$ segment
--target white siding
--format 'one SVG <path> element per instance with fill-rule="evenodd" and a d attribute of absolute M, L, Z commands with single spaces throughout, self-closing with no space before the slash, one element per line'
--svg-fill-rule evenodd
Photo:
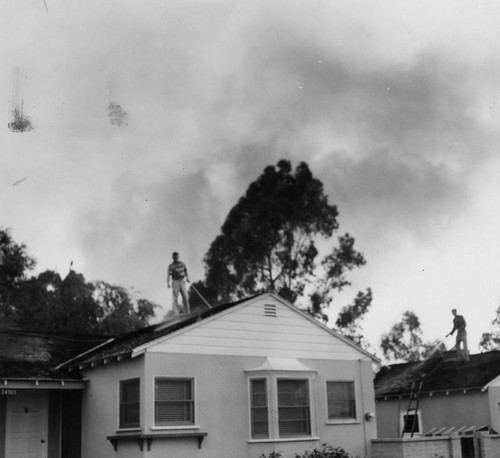
<path fill-rule="evenodd" d="M 294 309 L 271 296 L 264 296 L 248 302 L 199 323 L 195 324 L 169 336 L 148 348 L 147 352 L 172 353 L 281 357 L 338 360 L 351 360 L 361 358 L 365 355 Z M 266 316 L 264 306 L 271 304 L 276 305 L 276 317 Z"/>

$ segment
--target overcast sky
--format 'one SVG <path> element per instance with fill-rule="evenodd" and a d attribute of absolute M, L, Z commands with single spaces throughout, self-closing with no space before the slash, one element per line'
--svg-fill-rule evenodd
<path fill-rule="evenodd" d="M 65 276 L 71 263 L 90 280 L 102 280 L 138 289 L 145 297 L 163 305 L 162 317 L 171 301 L 164 278 L 172 250 L 180 251 L 194 281 L 203 278 L 202 259 L 232 206 L 264 168 L 282 158 L 307 163 L 339 210 L 340 233 L 350 232 L 368 264 L 352 276 L 353 289 L 337 301 L 335 310 L 349 302 L 359 289 L 372 288 L 375 302 L 363 326 L 372 345 L 410 308 L 420 316 L 426 339 L 443 338 L 451 329 L 451 307 L 457 307 L 467 318 L 471 350 L 476 351 L 481 332 L 489 330 L 500 300 L 500 161 L 499 153 L 500 53 L 500 7 L 496 1 L 272 1 L 56 0 L 44 0 L 2 0 L 0 12 L 0 226 L 10 228 L 16 242 L 24 242 L 38 262 L 38 270 L 54 269 Z M 24 111 L 36 128 L 23 134 L 9 131 L 12 103 L 24 99 Z M 106 109 L 111 99 L 126 111 L 127 125 L 112 125 Z"/>

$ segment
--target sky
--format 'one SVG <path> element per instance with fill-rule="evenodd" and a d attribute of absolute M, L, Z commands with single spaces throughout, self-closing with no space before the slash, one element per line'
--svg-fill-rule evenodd
<path fill-rule="evenodd" d="M 231 208 L 266 167 L 286 158 L 295 166 L 303 160 L 322 183 L 331 203 L 339 206 L 339 235 L 350 232 L 368 264 L 351 275 L 352 285 L 332 305 L 331 322 L 340 308 L 351 302 L 357 291 L 372 287 L 374 302 L 363 324 L 366 337 L 373 347 L 407 309 L 419 315 L 426 340 L 442 339 L 450 347 L 454 338 L 443 338 L 452 328 L 451 308 L 456 308 L 467 318 L 470 350 L 476 353 L 481 333 L 496 328 L 491 323 L 500 304 L 500 157 L 497 153 L 500 137 L 500 9 L 496 1 L 352 0 L 297 1 L 293 0 L 151 0 L 146 3 L 129 0 L 2 0 L 0 12 L 0 227 L 9 228 L 16 243 L 26 243 L 29 253 L 37 259 L 37 272 L 52 268 L 65 276 L 71 264 L 89 280 L 103 280 L 138 290 L 143 297 L 161 304 L 160 319 L 172 302 L 164 280 L 172 251 L 179 251 L 194 281 L 203 279 L 203 258 Z M 21 102 L 35 129 L 21 134 L 8 129 L 14 104 Z M 106 107 L 112 102 L 121 106 L 124 123 L 112 123 Z"/>

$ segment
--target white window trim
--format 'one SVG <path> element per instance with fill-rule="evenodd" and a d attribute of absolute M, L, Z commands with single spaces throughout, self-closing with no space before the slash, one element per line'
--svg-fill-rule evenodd
<path fill-rule="evenodd" d="M 152 378 L 152 398 L 151 421 L 151 425 L 150 429 L 154 431 L 179 430 L 196 430 L 201 428 L 197 423 L 198 416 L 197 411 L 197 386 L 195 377 L 191 376 L 173 375 L 154 375 Z M 194 417 L 195 422 L 194 424 L 178 425 L 162 425 L 160 426 L 156 425 L 155 413 L 156 393 L 156 383 L 157 379 L 184 380 L 190 380 L 192 381 Z"/>
<path fill-rule="evenodd" d="M 410 414 L 415 414 L 417 415 L 418 427 L 419 431 L 413 433 L 413 436 L 421 436 L 422 434 L 422 413 L 420 409 L 419 410 L 410 412 Z M 403 434 L 402 433 L 404 429 L 404 418 L 407 414 L 406 410 L 403 411 L 400 411 L 400 436 L 405 437 L 410 437 L 412 433 L 408 432 L 407 432 Z"/>
<path fill-rule="evenodd" d="M 271 420 L 270 415 L 271 413 L 269 404 L 270 396 L 270 377 L 267 375 L 252 375 L 248 377 L 248 405 L 249 435 L 250 441 L 255 442 L 269 441 L 271 436 L 271 432 L 270 428 Z M 268 438 L 253 438 L 252 434 L 252 380 L 266 380 L 267 416 L 269 436 Z"/>
<path fill-rule="evenodd" d="M 247 443 L 254 443 L 285 442 L 315 441 L 319 440 L 317 422 L 316 391 L 316 375 L 315 371 L 306 371 L 302 372 L 290 371 L 261 371 L 249 374 L 247 378 L 248 392 L 248 415 L 249 423 L 248 438 Z M 278 379 L 291 380 L 307 380 L 308 384 L 310 423 L 311 434 L 306 436 L 284 437 L 279 437 L 278 397 L 277 389 Z M 268 416 L 269 438 L 252 438 L 251 411 L 251 386 L 250 379 L 267 379 Z"/>
<path fill-rule="evenodd" d="M 118 432 L 133 432 L 142 431 L 142 397 L 141 388 L 142 382 L 140 376 L 137 376 L 118 380 L 117 385 L 117 391 L 116 389 L 117 396 L 116 400 L 117 404 L 117 421 L 115 430 Z M 131 427 L 120 427 L 121 389 L 121 382 L 133 381 L 131 380 L 139 380 L 139 426 Z"/>
<path fill-rule="evenodd" d="M 327 379 L 325 383 L 326 414 L 327 419 L 325 423 L 328 425 L 342 425 L 359 424 L 361 423 L 360 418 L 359 406 L 357 392 L 357 385 L 355 379 Z M 356 418 L 334 419 L 330 419 L 328 409 L 328 383 L 332 382 L 352 382 L 354 387 L 355 409 Z"/>

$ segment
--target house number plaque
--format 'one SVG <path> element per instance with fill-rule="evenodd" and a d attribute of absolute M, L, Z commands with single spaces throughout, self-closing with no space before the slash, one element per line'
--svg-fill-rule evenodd
<path fill-rule="evenodd" d="M 10 396 L 15 395 L 17 394 L 17 390 L 13 389 L 1 389 L 0 391 L 0 395 L 5 396 Z"/>

